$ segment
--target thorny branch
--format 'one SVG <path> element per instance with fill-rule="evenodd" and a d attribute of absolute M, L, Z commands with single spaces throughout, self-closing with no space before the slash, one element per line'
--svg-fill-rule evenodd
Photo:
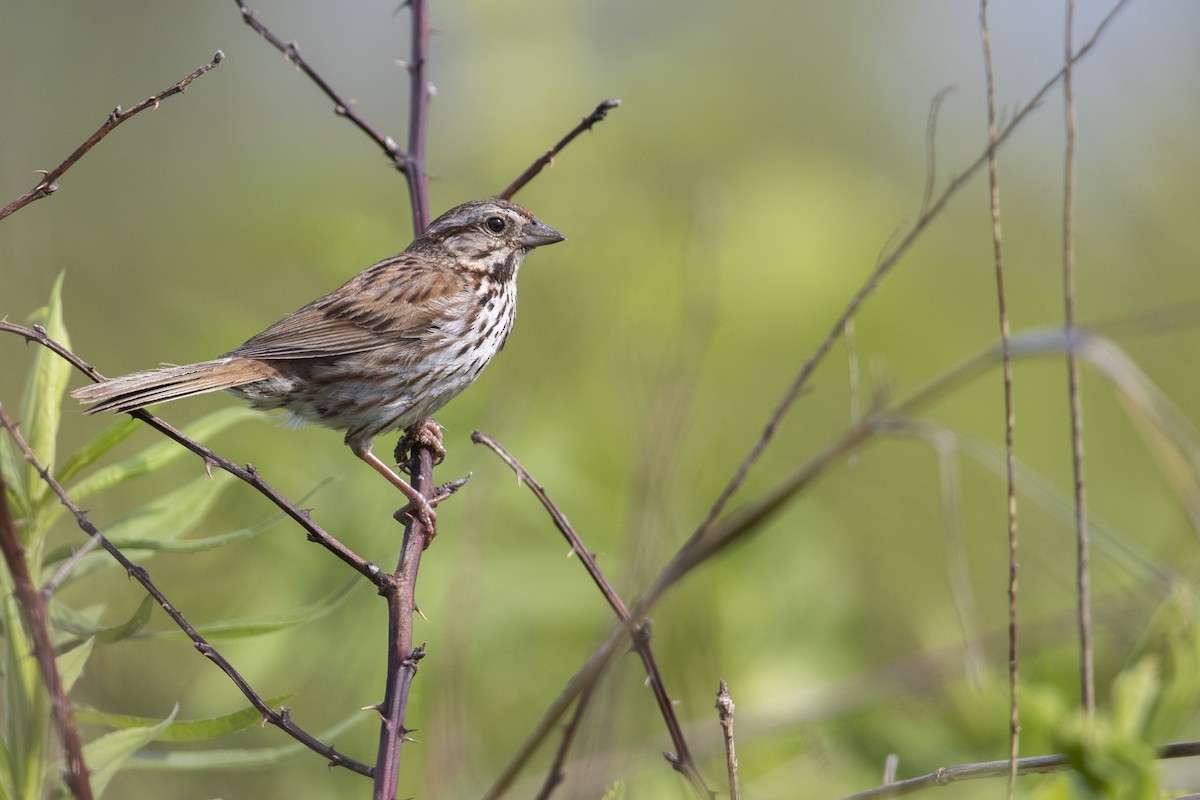
<path fill-rule="evenodd" d="M 73 514 L 79 527 L 91 537 L 125 569 L 128 575 L 137 580 L 164 610 L 172 620 L 192 641 L 197 650 L 220 668 L 263 716 L 264 722 L 274 725 L 310 749 L 324 756 L 331 766 L 341 766 L 364 775 L 372 775 L 372 769 L 367 765 L 343 755 L 332 747 L 321 742 L 291 721 L 289 708 L 283 706 L 277 712 L 256 692 L 246 680 L 185 618 L 152 581 L 146 569 L 132 562 L 93 525 L 83 510 L 79 508 L 45 466 L 41 464 L 1 405 L 0 421 L 27 460 L 38 472 L 42 479 L 59 498 L 60 502 Z"/>
<path fill-rule="evenodd" d="M 606 118 L 608 112 L 620 105 L 621 101 L 617 99 L 607 99 L 600 102 L 596 108 L 558 142 L 541 156 L 516 179 L 497 196 L 503 199 L 510 199 L 521 189 L 540 173 L 543 168 L 552 163 L 555 157 L 578 136 Z"/>
<path fill-rule="evenodd" d="M 128 413 L 202 458 L 207 470 L 214 467 L 224 470 L 252 486 L 278 507 L 307 533 L 308 540 L 320 544 L 381 589 L 387 580 L 386 573 L 373 564 L 363 559 L 313 521 L 308 510 L 299 508 L 264 479 L 252 465 L 241 467 L 194 440 L 156 416 L 144 410 L 136 410 Z M 59 343 L 50 338 L 40 326 L 28 327 L 0 320 L 0 331 L 13 333 L 47 348 L 96 382 L 105 378 L 93 366 Z"/>
<path fill-rule="evenodd" d="M 516 473 L 520 481 L 526 485 L 544 507 L 612 608 L 621 622 L 629 623 L 633 648 L 642 660 L 651 687 L 675 749 L 675 753 L 665 755 L 673 767 L 688 779 L 701 797 L 707 797 L 711 795 L 692 756 L 650 645 L 651 634 L 648 620 L 632 620 L 629 610 L 602 572 L 594 558 L 568 520 L 524 467 L 504 448 L 491 437 L 476 430 L 471 437 L 473 442 L 487 446 Z"/>
<path fill-rule="evenodd" d="M 117 105 L 100 127 L 59 165 L 50 171 L 42 171 L 42 180 L 29 191 L 0 209 L 0 220 L 33 202 L 48 196 L 58 190 L 58 179 L 115 128 L 128 119 L 148 108 L 157 108 L 163 99 L 184 92 L 190 84 L 202 75 L 217 67 L 224 58 L 224 53 L 218 50 L 211 61 L 171 86 L 126 110 Z"/>

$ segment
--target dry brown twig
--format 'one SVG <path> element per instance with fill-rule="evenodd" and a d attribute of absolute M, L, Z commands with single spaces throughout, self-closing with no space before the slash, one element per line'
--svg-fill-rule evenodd
<path fill-rule="evenodd" d="M 175 623 L 191 640 L 198 651 L 221 669 L 250 702 L 263 716 L 263 721 L 276 726 L 310 749 L 324 756 L 331 766 L 340 766 L 365 775 L 371 775 L 370 767 L 346 756 L 320 741 L 291 721 L 289 708 L 283 706 L 277 712 L 264 700 L 220 652 L 205 640 L 152 581 L 146 569 L 132 562 L 103 536 L 102 532 L 92 524 L 86 513 L 72 500 L 45 465 L 41 464 L 26 442 L 15 424 L 0 405 L 0 422 L 26 459 L 37 471 L 42 479 L 74 517 L 79 527 L 112 556 L 155 600 Z"/>
<path fill-rule="evenodd" d="M 218 66 L 224 58 L 223 52 L 218 50 L 210 62 L 194 71 L 180 81 L 126 110 L 118 106 L 111 112 L 105 122 L 58 166 L 48 171 L 40 171 L 43 179 L 30 190 L 0 209 L 0 221 L 35 201 L 47 197 L 57 191 L 59 178 L 113 130 L 128 119 L 149 108 L 157 108 L 164 99 L 183 92 L 195 80 Z"/>
<path fill-rule="evenodd" d="M 1012 360 L 1010 349 L 1011 331 L 1008 313 L 1002 250 L 1000 203 L 997 163 L 998 128 L 995 95 L 995 85 L 987 10 L 989 0 L 980 0 L 980 26 L 986 86 L 988 143 L 987 165 L 994 265 L 1002 358 L 1002 377 L 1005 418 L 1004 427 L 1005 437 L 1007 504 L 1009 650 L 1008 665 L 1010 699 L 1009 708 L 1009 751 L 1008 795 L 1010 799 L 1015 795 L 1020 731 L 1018 637 L 1018 550 L 1016 484 L 1016 460 L 1014 442 L 1015 419 Z M 1063 79 L 1069 74 L 1069 61 Z"/>
<path fill-rule="evenodd" d="M 723 734 L 726 756 L 727 772 L 730 796 L 730 800 L 740 800 L 740 793 L 738 769 L 733 728 L 735 705 L 730 694 L 727 682 L 723 678 L 720 682 L 715 704 Z"/>
<path fill-rule="evenodd" d="M 633 648 L 642 661 L 650 685 L 675 749 L 673 754 L 664 754 L 673 767 L 687 778 L 700 797 L 707 797 L 711 794 L 704 782 L 690 750 L 650 644 L 651 630 L 647 620 L 633 620 L 628 608 L 605 576 L 592 555 L 566 517 L 548 496 L 543 488 L 511 454 L 491 437 L 476 430 L 471 437 L 473 442 L 485 445 L 512 469 L 522 483 L 527 486 L 546 510 L 621 622 L 629 624 Z M 585 701 L 582 693 L 577 703 L 577 709 L 584 708 Z M 569 746 L 569 740 L 564 736 L 564 747 Z"/>
<path fill-rule="evenodd" d="M 1071 439 L 1077 554 L 1078 632 L 1080 643 L 1080 686 L 1082 706 L 1089 717 L 1095 714 L 1094 658 L 1092 643 L 1090 574 L 1090 538 L 1088 526 L 1083 434 L 1083 410 L 1078 359 L 1074 352 L 1067 352 L 1068 394 L 1071 422 Z M 1076 127 L 1072 65 L 1075 0 L 1066 0 L 1064 44 L 1064 125 L 1065 137 L 1063 219 L 1062 224 L 1064 316 L 1064 328 L 1069 331 L 1075 328 L 1075 281 L 1074 206 Z"/>

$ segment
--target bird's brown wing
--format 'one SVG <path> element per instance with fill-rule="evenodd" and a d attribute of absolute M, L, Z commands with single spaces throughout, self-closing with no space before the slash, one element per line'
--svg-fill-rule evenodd
<path fill-rule="evenodd" d="M 311 303 L 271 326 L 228 354 L 263 360 L 279 360 L 336 357 L 422 339 L 436 333 L 444 319 L 454 316 L 466 299 L 464 279 L 453 271 L 434 269 L 420 259 L 403 254 L 367 269 L 330 294 Z"/>

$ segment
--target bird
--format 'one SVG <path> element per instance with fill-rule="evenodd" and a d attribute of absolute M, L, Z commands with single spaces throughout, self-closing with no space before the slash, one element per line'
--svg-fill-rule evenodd
<path fill-rule="evenodd" d="M 243 398 L 253 409 L 282 409 L 294 421 L 345 431 L 344 441 L 351 451 L 400 490 L 410 502 L 396 514 L 415 513 L 432 532 L 436 518 L 432 504 L 372 452 L 374 438 L 394 430 L 406 429 L 436 412 L 473 382 L 503 346 L 515 320 L 518 270 L 532 249 L 566 240 L 564 236 L 517 204 L 500 198 L 465 202 L 440 215 L 403 251 L 367 268 L 335 290 L 295 311 L 217 359 L 132 373 L 74 390 L 71 396 L 90 406 L 85 413 L 130 412 L 153 404 L 223 390 Z"/>

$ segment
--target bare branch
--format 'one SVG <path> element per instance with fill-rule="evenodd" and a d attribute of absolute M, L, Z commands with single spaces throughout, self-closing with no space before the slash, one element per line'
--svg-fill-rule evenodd
<path fill-rule="evenodd" d="M 407 157 L 392 138 L 384 134 L 358 113 L 352 102 L 342 97 L 300 54 L 296 43 L 283 40 L 268 29 L 259 19 L 257 13 L 249 9 L 242 0 L 235 0 L 240 10 L 244 22 L 284 55 L 287 60 L 294 65 L 319 87 L 333 103 L 335 114 L 347 118 L 376 143 L 393 162 L 396 168 L 402 172 L 408 171 Z"/>
<path fill-rule="evenodd" d="M 38 472 L 42 479 L 59 498 L 60 502 L 72 513 L 81 529 L 100 544 L 155 600 L 175 623 L 192 641 L 197 650 L 221 669 L 250 702 L 263 716 L 264 722 L 274 725 L 310 749 L 324 756 L 331 766 L 340 766 L 364 775 L 372 775 L 372 768 L 340 753 L 332 747 L 321 742 L 291 721 L 289 708 L 283 707 L 277 712 L 256 692 L 246 680 L 186 619 L 183 615 L 154 584 L 145 568 L 132 562 L 95 527 L 85 513 L 70 497 L 45 466 L 41 464 L 0 404 L 0 425 L 6 428 L 26 459 Z"/>
<path fill-rule="evenodd" d="M 730 800 L 740 800 L 740 793 L 738 773 L 738 763 L 736 755 L 733 728 L 733 721 L 735 706 L 728 689 L 728 683 L 721 679 L 715 704 L 724 739 L 730 795 Z"/>
<path fill-rule="evenodd" d="M 859 307 L 878 287 L 883 279 L 909 250 L 950 201 L 988 162 L 990 154 L 1004 144 L 1034 110 L 1038 108 L 1047 94 L 1064 76 L 1066 70 L 1060 70 L 1046 82 L 999 133 L 995 141 L 971 164 L 951 181 L 889 253 L 883 257 L 831 326 L 830 332 L 803 365 L 791 385 L 770 416 L 760 436 L 743 459 L 692 537 L 692 541 L 701 539 L 714 524 L 773 438 L 781 420 L 801 394 L 815 370 L 844 330 L 846 322 L 856 314 Z M 1117 15 L 1131 0 L 1119 0 L 1070 60 L 1073 65 L 1087 55 Z"/>
<path fill-rule="evenodd" d="M 1080 676 L 1081 702 L 1087 716 L 1093 716 L 1095 712 L 1094 660 L 1092 640 L 1090 576 L 1090 538 L 1088 526 L 1083 434 L 1083 410 L 1078 359 L 1074 351 L 1068 351 L 1067 356 L 1074 492 L 1077 553 L 1078 630 L 1080 642 Z M 1069 332 L 1075 328 L 1075 281 L 1074 208 L 1076 125 L 1073 85 L 1072 44 L 1075 5 L 1074 0 L 1066 0 L 1066 12 L 1064 42 L 1064 121 L 1066 145 L 1065 149 L 1063 217 L 1062 226 L 1064 306 L 1064 326 Z"/>
<path fill-rule="evenodd" d="M 675 769 L 688 778 L 699 796 L 706 797 L 710 795 L 691 753 L 650 645 L 651 634 L 650 625 L 644 619 L 633 620 L 630 612 L 564 515 L 550 499 L 544 490 L 512 455 L 488 435 L 475 430 L 471 437 L 473 442 L 487 446 L 516 473 L 520 481 L 527 486 L 542 504 L 618 617 L 624 623 L 629 623 L 634 649 L 642 660 L 648 679 L 676 752 L 666 757 Z"/>
<path fill-rule="evenodd" d="M 1005 424 L 1007 507 L 1009 651 L 1008 666 L 1010 699 L 1009 712 L 1009 757 L 1008 798 L 1015 796 L 1020 728 L 1019 699 L 1018 624 L 1018 555 L 1016 481 L 1016 461 L 1014 443 L 1015 418 L 1012 361 L 1010 347 L 1011 333 L 1007 304 L 1001 238 L 1000 202 L 996 156 L 998 137 L 994 77 L 987 12 L 988 0 L 981 0 L 980 23 L 987 97 L 989 206 L 991 216 L 993 251 L 1002 357 L 1002 369 Z"/>
<path fill-rule="evenodd" d="M 242 468 L 205 446 L 195 441 L 164 421 L 144 410 L 134 410 L 130 414 L 202 458 L 206 468 L 216 467 L 228 472 L 256 489 L 306 531 L 308 540 L 319 544 L 380 588 L 390 579 L 387 573 L 359 556 L 313 521 L 308 510 L 298 508 L 262 477 L 252 465 Z M 47 348 L 96 382 L 105 378 L 91 365 L 51 338 L 39 327 L 30 328 L 0 319 L 0 331 L 13 333 Z"/>
<path fill-rule="evenodd" d="M 435 531 L 425 528 L 416 513 L 405 513 L 403 508 L 397 515 L 406 527 L 396 572 L 382 591 L 388 605 L 388 649 L 385 697 L 378 709 L 382 719 L 375 770 L 374 799 L 390 800 L 396 796 L 398 782 L 400 749 L 411 731 L 405 724 L 411 684 L 416 674 L 419 661 L 426 655 L 424 645 L 413 647 L 413 616 L 416 611 L 415 587 L 422 554 L 432 540 Z M 407 462 L 413 488 L 431 501 L 436 495 L 432 474 L 436 455 L 441 449 L 440 429 L 432 419 L 427 418 L 413 425 L 396 446 L 395 460 L 399 463 Z"/>
<path fill-rule="evenodd" d="M 516 179 L 497 196 L 503 199 L 510 199 L 521 189 L 540 173 L 543 168 L 552 163 L 555 157 L 578 136 L 606 118 L 608 112 L 620 105 L 621 101 L 617 99 L 608 99 L 600 102 L 592 112 L 588 115 L 555 145 L 547 151 L 532 164 Z"/>
<path fill-rule="evenodd" d="M 65 160 L 51 171 L 42 171 L 42 180 L 31 190 L 0 209 L 0 220 L 33 202 L 48 196 L 58 190 L 58 179 L 107 135 L 123 122 L 148 108 L 157 108 L 162 100 L 184 91 L 196 79 L 215 68 L 224 58 L 224 54 L 218 50 L 210 62 L 194 71 L 180 81 L 125 111 L 119 105 L 111 112 L 105 122 Z"/>

